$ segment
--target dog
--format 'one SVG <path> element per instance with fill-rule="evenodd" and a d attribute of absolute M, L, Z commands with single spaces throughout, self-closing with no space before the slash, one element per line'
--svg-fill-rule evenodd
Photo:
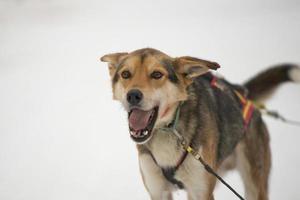
<path fill-rule="evenodd" d="M 213 193 L 216 183 L 216 178 L 207 172 L 202 165 L 182 148 L 177 136 L 173 132 L 164 130 L 163 127 L 169 127 L 177 116 L 176 130 L 202 157 L 205 162 L 214 170 L 221 174 L 233 169 L 238 169 L 245 187 L 245 198 L 251 200 L 268 200 L 268 184 L 271 162 L 271 154 L 268 131 L 258 108 L 253 106 L 246 122 L 244 114 L 245 107 L 244 103 L 254 102 L 262 103 L 272 96 L 277 87 L 284 82 L 300 82 L 300 68 L 292 64 L 283 64 L 268 69 L 262 72 L 242 85 L 236 85 L 213 75 L 210 70 L 216 70 L 220 67 L 219 63 L 188 56 L 174 58 L 158 50 L 150 48 L 144 48 L 129 53 L 125 52 L 108 54 L 101 57 L 101 61 L 107 62 L 112 84 L 113 98 L 121 102 L 128 114 L 129 131 L 131 139 L 136 143 L 139 157 L 139 165 L 144 185 L 152 200 L 165 199 L 172 200 L 172 191 L 183 188 L 187 193 L 188 199 L 193 200 L 199 199 L 206 200 L 214 200 Z"/>

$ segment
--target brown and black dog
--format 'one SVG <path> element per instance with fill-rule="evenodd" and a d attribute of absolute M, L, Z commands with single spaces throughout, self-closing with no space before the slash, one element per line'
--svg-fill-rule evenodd
<path fill-rule="evenodd" d="M 300 82 L 300 68 L 295 65 L 285 64 L 268 69 L 242 85 L 234 85 L 221 78 L 216 79 L 218 87 L 212 86 L 211 82 L 215 77 L 208 71 L 220 68 L 217 63 L 188 56 L 173 58 L 155 49 L 145 48 L 129 53 L 116 53 L 103 56 L 100 61 L 108 62 L 112 85 L 114 99 L 120 101 L 128 113 L 129 128 L 130 136 L 137 144 L 139 155 L 139 164 L 144 184 L 152 199 L 172 199 L 172 191 L 178 188 L 184 188 L 190 200 L 202 199 L 213 200 L 213 193 L 216 182 L 216 178 L 206 172 L 202 165 L 195 159 L 184 151 L 181 147 L 176 136 L 171 132 L 162 131 L 161 128 L 166 127 L 174 122 L 175 115 L 180 105 L 179 121 L 176 125 L 177 130 L 214 170 L 220 173 L 236 168 L 240 173 L 245 186 L 245 197 L 250 200 L 259 199 L 264 200 L 268 199 L 268 180 L 271 162 L 271 156 L 268 132 L 258 109 L 254 109 L 249 123 L 245 130 L 242 108 L 243 104 L 235 91 L 239 91 L 253 101 L 261 102 L 270 96 L 279 84 L 288 81 Z"/>

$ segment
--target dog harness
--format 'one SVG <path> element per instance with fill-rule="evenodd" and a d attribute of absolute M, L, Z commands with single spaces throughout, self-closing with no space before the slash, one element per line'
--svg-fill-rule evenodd
<path fill-rule="evenodd" d="M 235 89 L 234 91 L 236 95 L 239 99 L 242 105 L 242 114 L 244 122 L 244 130 L 246 130 L 247 129 L 253 115 L 254 109 L 255 111 L 255 106 L 252 101 L 251 101 L 248 99 L 237 90 Z M 210 83 L 212 87 L 215 87 L 221 89 L 219 90 L 223 90 L 223 88 L 222 86 L 218 84 L 218 78 L 215 76 L 211 75 L 211 79 Z"/>
<path fill-rule="evenodd" d="M 189 151 L 184 151 L 184 152 L 174 167 L 161 167 L 162 172 L 165 178 L 171 183 L 175 185 L 180 189 L 183 189 L 184 187 L 183 183 L 182 182 L 174 178 L 176 172 L 181 165 L 184 161 L 187 156 L 188 152 Z M 151 152 L 149 151 L 150 154 L 155 163 L 159 166 L 157 162 Z"/>

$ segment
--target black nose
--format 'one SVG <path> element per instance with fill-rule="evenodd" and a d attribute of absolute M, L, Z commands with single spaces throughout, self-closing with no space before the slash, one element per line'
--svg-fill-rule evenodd
<path fill-rule="evenodd" d="M 130 90 L 127 94 L 127 99 L 128 103 L 130 103 L 132 105 L 136 105 L 140 103 L 143 97 L 143 95 L 141 91 L 136 89 L 132 89 L 134 90 Z"/>

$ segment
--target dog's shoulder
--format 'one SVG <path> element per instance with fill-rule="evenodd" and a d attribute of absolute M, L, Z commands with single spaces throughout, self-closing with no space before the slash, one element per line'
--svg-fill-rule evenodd
<path fill-rule="evenodd" d="M 236 95 L 235 91 L 238 91 L 245 95 L 248 92 L 241 86 L 232 84 L 224 79 L 222 78 L 215 78 L 212 74 L 208 74 L 197 78 L 194 85 L 196 89 L 192 90 L 197 93 L 198 101 L 200 101 L 200 105 L 207 105 L 207 108 L 211 114 L 215 117 L 215 125 L 217 126 L 218 134 L 217 143 L 218 141 L 218 160 L 222 160 L 228 156 L 234 149 L 237 144 L 244 135 L 243 126 L 242 108 L 241 103 Z M 199 115 L 204 116 L 208 113 L 203 113 L 199 110 Z M 212 81 L 216 81 L 216 83 L 212 84 Z"/>

